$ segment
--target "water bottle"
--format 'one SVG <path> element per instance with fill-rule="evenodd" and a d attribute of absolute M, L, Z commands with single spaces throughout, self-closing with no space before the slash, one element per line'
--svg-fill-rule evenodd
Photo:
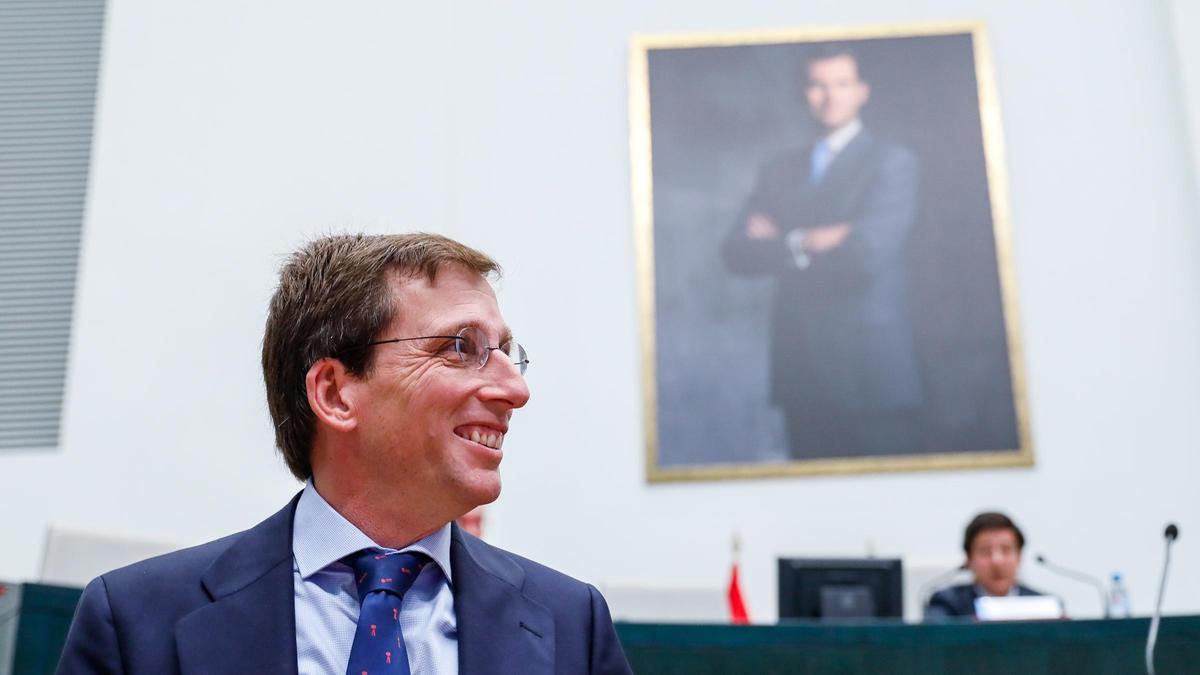
<path fill-rule="evenodd" d="M 1124 584 L 1120 573 L 1113 573 L 1111 583 L 1109 606 L 1110 618 L 1118 619 L 1130 617 L 1132 615 L 1128 592 Z"/>

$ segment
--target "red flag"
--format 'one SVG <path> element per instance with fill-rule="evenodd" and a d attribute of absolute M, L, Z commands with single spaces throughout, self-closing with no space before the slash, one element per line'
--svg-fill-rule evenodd
<path fill-rule="evenodd" d="M 727 593 L 731 620 L 732 624 L 750 624 L 748 612 L 740 586 L 739 577 L 739 566 L 737 562 L 733 562 L 731 577 Z"/>

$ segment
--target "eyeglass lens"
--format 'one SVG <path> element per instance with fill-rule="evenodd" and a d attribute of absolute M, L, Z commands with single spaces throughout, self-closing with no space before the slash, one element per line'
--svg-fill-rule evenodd
<path fill-rule="evenodd" d="M 520 374 L 524 374 L 529 363 L 526 352 L 523 346 L 513 340 L 506 341 L 497 347 L 490 347 L 479 330 L 472 327 L 468 327 L 461 330 L 458 334 L 459 339 L 456 346 L 460 357 L 464 363 L 481 368 L 485 366 L 490 355 L 493 350 L 499 350 L 507 357 L 509 361 L 518 367 Z"/>

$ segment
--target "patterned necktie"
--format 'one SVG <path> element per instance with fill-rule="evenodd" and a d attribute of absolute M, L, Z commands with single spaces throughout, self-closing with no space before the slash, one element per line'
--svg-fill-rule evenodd
<path fill-rule="evenodd" d="M 411 675 L 400 623 L 400 613 L 403 596 L 410 588 L 422 569 L 431 559 L 416 551 L 389 554 L 377 549 L 367 549 L 354 555 L 349 562 L 353 567 L 361 608 L 347 669 L 347 675 L 377 675 L 392 674 Z"/>
<path fill-rule="evenodd" d="M 819 184 L 823 178 L 832 161 L 834 154 L 827 140 L 823 140 L 814 145 L 812 152 L 811 157 L 810 185 L 815 185 Z"/>

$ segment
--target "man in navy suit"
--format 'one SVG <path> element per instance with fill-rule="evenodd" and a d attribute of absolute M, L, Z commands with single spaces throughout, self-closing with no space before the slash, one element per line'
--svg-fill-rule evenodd
<path fill-rule="evenodd" d="M 878 138 L 863 127 L 859 114 L 871 95 L 869 85 L 860 77 L 857 57 L 847 48 L 835 45 L 814 54 L 807 62 L 805 96 L 820 135 L 801 150 L 786 152 L 764 165 L 753 192 L 722 248 L 726 264 L 737 274 L 777 278 L 771 317 L 771 398 L 784 412 L 792 458 L 837 457 L 911 452 L 918 449 L 918 422 L 922 396 L 908 302 L 905 251 L 918 211 L 919 165 L 912 151 Z"/>
<path fill-rule="evenodd" d="M 105 574 L 88 585 L 78 608 L 59 667 L 59 673 L 368 673 L 365 663 L 375 658 L 371 673 L 630 673 L 604 601 L 594 587 L 482 542 L 453 525 L 453 519 L 499 496 L 502 449 L 512 412 L 530 398 L 523 375 L 528 359 L 504 322 L 487 277 L 498 272 L 496 263 L 480 252 L 434 234 L 388 236 L 334 236 L 313 241 L 287 261 L 270 305 L 261 358 L 277 444 L 290 470 L 306 487 L 284 509 L 247 531 Z"/>
<path fill-rule="evenodd" d="M 1037 596 L 1043 594 L 1016 582 L 1021 554 L 1025 541 L 1022 532 L 1008 516 L 995 512 L 985 512 L 974 517 L 965 530 L 963 547 L 967 557 L 965 566 L 974 576 L 973 583 L 958 585 L 939 590 L 932 595 L 925 609 L 925 619 L 932 620 L 953 617 L 976 617 L 975 601 L 980 597 Z"/>

